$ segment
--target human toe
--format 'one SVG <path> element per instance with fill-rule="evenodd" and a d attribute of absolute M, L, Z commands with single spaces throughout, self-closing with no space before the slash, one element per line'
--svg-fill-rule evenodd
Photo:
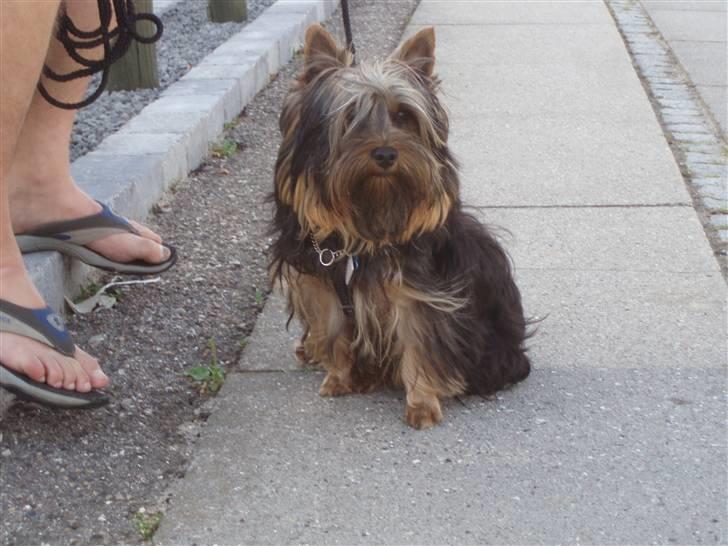
<path fill-rule="evenodd" d="M 101 369 L 99 365 L 98 360 L 93 357 L 81 349 L 77 349 L 76 352 L 75 357 L 85 372 L 89 379 L 91 387 L 98 389 L 106 387 L 110 381 Z"/>
<path fill-rule="evenodd" d="M 134 221 L 130 221 L 131 225 L 136 229 L 140 236 L 151 240 L 159 244 L 161 244 L 163 240 L 162 237 L 147 227 L 139 223 Z"/>

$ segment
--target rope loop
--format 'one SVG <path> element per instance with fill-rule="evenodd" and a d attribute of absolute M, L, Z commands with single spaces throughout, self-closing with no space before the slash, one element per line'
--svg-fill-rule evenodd
<path fill-rule="evenodd" d="M 94 102 L 104 91 L 108 82 L 109 70 L 112 64 L 125 55 L 134 40 L 144 44 L 154 43 L 161 37 L 163 30 L 162 21 L 155 15 L 147 13 L 135 14 L 134 0 L 97 0 L 100 24 L 97 29 L 86 31 L 79 29 L 65 11 L 60 15 L 56 37 L 73 61 L 84 67 L 65 74 L 59 74 L 45 65 L 42 74 L 51 80 L 59 82 L 66 82 L 102 72 L 101 81 L 97 89 L 82 101 L 75 103 L 65 103 L 52 97 L 41 81 L 38 85 L 38 91 L 44 99 L 54 106 L 70 110 L 82 108 Z M 141 36 L 135 29 L 138 21 L 147 21 L 155 26 L 155 33 L 150 37 Z M 99 61 L 82 56 L 81 51 L 99 47 L 103 45 L 103 55 Z M 113 31 L 109 29 L 114 14 L 116 14 L 117 26 Z"/>

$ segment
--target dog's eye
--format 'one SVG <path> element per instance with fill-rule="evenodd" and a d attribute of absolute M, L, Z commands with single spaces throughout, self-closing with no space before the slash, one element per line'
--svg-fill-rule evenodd
<path fill-rule="evenodd" d="M 403 109 L 399 109 L 396 113 L 394 117 L 394 121 L 396 125 L 400 126 L 408 124 L 412 120 L 412 116 L 409 111 Z"/>

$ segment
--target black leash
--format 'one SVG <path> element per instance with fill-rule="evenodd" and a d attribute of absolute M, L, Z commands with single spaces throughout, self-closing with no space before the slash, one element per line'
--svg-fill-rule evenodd
<path fill-rule="evenodd" d="M 355 64 L 355 47 L 353 43 L 353 39 L 352 34 L 350 17 L 348 5 L 348 0 L 341 0 L 341 4 L 344 27 L 347 45 L 347 49 L 350 51 L 353 60 L 352 64 Z"/>
<path fill-rule="evenodd" d="M 100 22 L 99 28 L 91 31 L 83 31 L 77 28 L 71 19 L 65 12 L 60 16 L 56 38 L 61 42 L 69 56 L 76 62 L 84 67 L 66 74 L 58 74 L 45 65 L 42 74 L 53 81 L 64 82 L 89 76 L 102 71 L 102 79 L 97 89 L 85 99 L 76 103 L 65 103 L 52 97 L 40 80 L 37 91 L 51 104 L 59 108 L 71 110 L 84 107 L 95 101 L 107 87 L 110 66 L 127 52 L 133 40 L 146 44 L 154 43 L 161 37 L 163 30 L 162 20 L 151 13 L 135 14 L 133 0 L 97 0 Z M 155 26 L 156 32 L 150 37 L 144 37 L 136 32 L 136 22 L 146 19 Z M 87 59 L 79 51 L 95 48 L 103 44 L 103 57 L 98 60 Z M 109 30 L 115 12 L 118 26 L 112 31 Z"/>

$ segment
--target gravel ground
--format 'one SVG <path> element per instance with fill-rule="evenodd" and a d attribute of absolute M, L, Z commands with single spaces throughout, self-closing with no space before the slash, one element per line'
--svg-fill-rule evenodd
<path fill-rule="evenodd" d="M 170 85 L 180 78 L 207 55 L 244 27 L 246 23 L 210 23 L 206 12 L 207 2 L 199 0 L 183 0 L 161 14 L 164 27 L 163 37 L 156 43 L 158 70 L 160 84 L 159 88 L 130 91 L 106 92 L 90 106 L 79 111 L 75 123 L 71 147 L 71 159 L 74 160 L 94 149 L 105 137 L 114 132 L 155 99 Z M 248 0 L 248 22 L 252 21 L 276 0 Z M 96 75 L 90 85 L 89 92 L 96 89 L 100 80 L 100 75 Z"/>
<path fill-rule="evenodd" d="M 90 413 L 54 412 L 19 403 L 9 409 L 0 423 L 0 538 L 3 545 L 50 544 L 125 544 L 142 542 L 139 521 L 164 511 L 169 481 L 184 475 L 199 428 L 214 409 L 215 398 L 200 392 L 182 372 L 211 360 L 207 340 L 215 339 L 220 364 L 232 374 L 259 312 L 267 286 L 265 270 L 268 239 L 265 234 L 269 211 L 262 202 L 271 185 L 278 140 L 277 120 L 283 98 L 300 63 L 299 58 L 281 71 L 268 88 L 259 94 L 225 136 L 238 143 L 239 152 L 228 158 L 212 158 L 171 192 L 148 222 L 180 249 L 181 261 L 156 284 L 124 289 L 120 302 L 113 308 L 71 320 L 69 325 L 78 343 L 100 358 L 111 379 L 112 405 Z M 351 8 L 355 42 L 362 57 L 385 54 L 395 46 L 417 0 L 390 2 L 384 12 L 380 3 L 353 0 Z M 339 13 L 333 15 L 330 26 L 342 37 Z"/>

